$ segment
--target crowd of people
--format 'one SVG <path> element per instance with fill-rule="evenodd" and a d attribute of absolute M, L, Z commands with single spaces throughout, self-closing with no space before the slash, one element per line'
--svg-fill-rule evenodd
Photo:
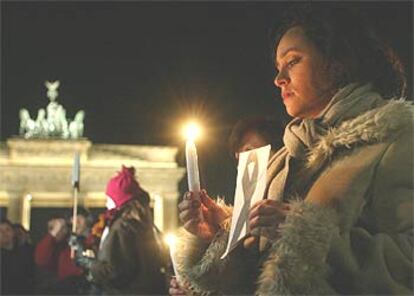
<path fill-rule="evenodd" d="M 49 221 L 46 235 L 33 248 L 26 230 L 3 219 L 0 225 L 2 294 L 52 294 L 183 295 L 331 295 L 338 294 L 371 295 L 377 294 L 412 295 L 414 289 L 413 244 L 413 166 L 413 105 L 405 100 L 407 83 L 402 64 L 393 50 L 380 40 L 373 29 L 360 15 L 342 8 L 325 4 L 312 4 L 290 11 L 276 34 L 274 44 L 274 60 L 277 73 L 274 82 L 279 89 L 287 112 L 293 119 L 284 127 L 280 122 L 263 118 L 243 119 L 235 125 L 229 139 L 230 152 L 237 163 L 240 153 L 271 144 L 271 151 L 267 173 L 267 183 L 264 197 L 249 209 L 247 236 L 222 260 L 228 240 L 233 208 L 220 200 L 213 200 L 204 189 L 198 197 L 192 192 L 187 192 L 178 205 L 181 227 L 175 255 L 177 277 L 172 277 L 171 261 L 160 232 L 154 224 L 148 194 L 137 181 L 134 167 L 124 167 L 106 184 L 107 210 L 95 222 L 87 210 L 79 210 L 76 222 L 69 217 L 55 217 Z M 76 223 L 76 233 L 70 233 L 71 223 Z"/>
<path fill-rule="evenodd" d="M 76 222 L 69 213 L 63 217 L 54 217 L 48 221 L 47 233 L 34 247 L 31 243 L 28 232 L 20 225 L 14 225 L 6 219 L 2 220 L 0 225 L 1 259 L 1 295 L 91 295 L 114 294 L 122 295 L 143 294 L 163 295 L 167 293 L 169 262 L 169 256 L 161 234 L 154 224 L 149 203 L 149 195 L 139 184 L 136 178 L 134 168 L 123 166 L 116 176 L 110 179 L 106 187 L 107 209 L 96 222 L 89 211 L 83 208 L 78 208 Z M 76 223 L 76 233 L 71 233 L 72 223 Z"/>

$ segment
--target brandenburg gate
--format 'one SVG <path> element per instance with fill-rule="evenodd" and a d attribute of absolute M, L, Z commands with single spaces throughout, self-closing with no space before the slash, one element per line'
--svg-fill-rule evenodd
<path fill-rule="evenodd" d="M 154 222 L 163 231 L 174 230 L 177 226 L 177 201 L 179 196 L 178 185 L 185 172 L 176 162 L 175 158 L 178 148 L 162 146 L 118 145 L 95 144 L 83 137 L 83 113 L 79 112 L 82 118 L 68 124 L 64 122 L 65 111 L 55 100 L 57 95 L 56 86 L 53 94 L 53 84 L 49 83 L 48 90 L 48 96 L 51 101 L 47 108 L 48 117 L 40 109 L 37 121 L 26 116 L 27 110 L 21 114 L 20 136 L 11 138 L 0 144 L 0 207 L 7 207 L 7 215 L 10 220 L 21 223 L 30 230 L 30 217 L 32 208 L 71 208 L 73 204 L 73 196 L 71 184 L 71 179 L 73 160 L 75 153 L 80 153 L 80 179 L 79 204 L 89 208 L 104 208 L 106 200 L 105 191 L 106 183 L 115 173 L 121 169 L 121 165 L 132 166 L 136 167 L 136 176 L 142 187 L 149 192 L 154 213 Z M 59 133 L 60 137 L 50 136 L 52 132 Z M 46 137 L 41 137 L 42 133 L 46 133 Z"/>

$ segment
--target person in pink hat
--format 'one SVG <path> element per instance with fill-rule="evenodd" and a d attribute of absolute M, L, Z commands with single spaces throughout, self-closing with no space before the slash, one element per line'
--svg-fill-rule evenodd
<path fill-rule="evenodd" d="M 107 200 L 106 227 L 101 239 L 97 260 L 90 259 L 82 256 L 80 251 L 77 252 L 77 260 L 78 264 L 89 270 L 91 281 L 105 294 L 137 294 L 141 295 L 155 294 L 159 295 L 167 293 L 165 273 L 168 257 L 160 239 L 160 235 L 154 224 L 149 204 L 149 195 L 139 184 L 135 177 L 135 168 L 122 166 L 121 171 L 108 182 L 106 189 Z"/>

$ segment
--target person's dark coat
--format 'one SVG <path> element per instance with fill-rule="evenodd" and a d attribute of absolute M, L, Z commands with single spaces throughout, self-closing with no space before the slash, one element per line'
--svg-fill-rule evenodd
<path fill-rule="evenodd" d="M 98 260 L 93 263 L 90 269 L 93 282 L 102 289 L 105 294 L 166 294 L 165 263 L 165 255 L 161 241 L 158 240 L 158 234 L 156 229 L 153 224 L 149 207 L 143 206 L 138 200 L 133 199 L 122 206 L 114 218 L 110 226 L 108 235 L 103 241 L 101 249 L 98 254 Z"/>
<path fill-rule="evenodd" d="M 27 295 L 33 293 L 34 277 L 34 270 L 33 249 L 31 245 L 25 245 L 21 246 L 17 246 L 11 250 L 0 248 L 1 272 L 1 280 L 0 284 L 1 290 L 1 295 Z"/>

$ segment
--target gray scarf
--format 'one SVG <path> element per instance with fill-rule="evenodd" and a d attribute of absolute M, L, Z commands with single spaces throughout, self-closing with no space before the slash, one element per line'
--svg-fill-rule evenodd
<path fill-rule="evenodd" d="M 324 135 L 329 128 L 335 127 L 344 121 L 355 117 L 369 110 L 384 104 L 384 101 L 379 94 L 372 90 L 372 86 L 369 84 L 362 85 L 355 83 L 351 83 L 338 91 L 327 105 L 315 119 L 305 119 L 295 118 L 287 125 L 283 139 L 284 143 L 284 147 L 277 152 L 271 159 L 268 165 L 267 198 L 283 201 L 285 192 L 287 179 L 291 170 L 292 162 L 292 158 L 300 161 L 302 165 L 306 164 L 306 158 L 310 149 L 316 144 L 320 137 Z"/>

